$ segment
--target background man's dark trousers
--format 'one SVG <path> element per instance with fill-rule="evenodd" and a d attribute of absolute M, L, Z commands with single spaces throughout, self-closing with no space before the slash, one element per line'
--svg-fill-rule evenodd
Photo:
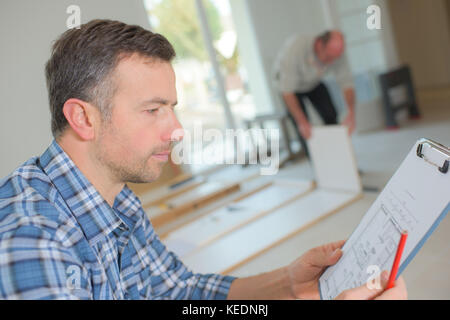
<path fill-rule="evenodd" d="M 306 109 L 305 104 L 307 98 L 310 101 L 315 109 L 318 113 L 325 124 L 328 125 L 337 124 L 337 113 L 334 105 L 328 90 L 326 86 L 321 81 L 318 85 L 311 90 L 306 92 L 296 92 L 295 94 L 307 119 L 309 120 L 309 116 Z M 305 152 L 307 157 L 309 158 L 309 153 L 306 141 L 301 135 L 298 129 L 297 124 L 292 114 L 288 110 L 288 115 L 293 122 L 300 141 L 302 147 Z"/>

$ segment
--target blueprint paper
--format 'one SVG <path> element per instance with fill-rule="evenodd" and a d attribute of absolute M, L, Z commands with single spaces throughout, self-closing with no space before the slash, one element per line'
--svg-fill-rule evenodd
<path fill-rule="evenodd" d="M 337 263 L 326 270 L 319 280 L 319 290 L 322 299 L 333 299 L 344 290 L 360 286 L 373 278 L 374 267 L 382 271 L 391 269 L 400 237 L 400 233 L 405 230 L 409 233 L 400 263 L 399 276 L 421 247 L 450 209 L 450 172 L 445 174 L 438 171 L 437 167 L 417 156 L 416 151 L 419 140 L 412 149 L 397 171 L 362 219 L 360 223 L 346 242 L 343 248 L 343 255 Z M 428 159 L 433 159 L 433 163 L 440 163 L 444 161 L 441 155 L 433 158 L 433 153 L 431 148 L 427 152 Z"/>

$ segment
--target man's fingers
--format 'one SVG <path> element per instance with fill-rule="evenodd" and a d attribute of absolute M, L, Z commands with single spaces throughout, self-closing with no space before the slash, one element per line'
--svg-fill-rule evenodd
<path fill-rule="evenodd" d="M 305 121 L 297 124 L 298 128 L 299 131 L 302 137 L 307 140 L 311 137 L 312 133 L 311 132 L 311 126 L 309 122 Z"/>
<path fill-rule="evenodd" d="M 307 140 L 311 137 L 311 132 L 310 128 L 306 127 L 305 126 L 302 130 L 301 128 L 301 133 L 303 137 Z"/>
<path fill-rule="evenodd" d="M 348 134 L 351 135 L 352 135 L 352 134 L 354 130 L 354 126 L 350 125 L 348 125 Z"/>
<path fill-rule="evenodd" d="M 363 284 L 362 286 L 355 288 L 347 290 L 346 290 L 336 297 L 337 300 L 370 300 L 374 299 L 378 296 L 383 292 L 384 288 L 383 286 L 376 287 L 371 287 L 366 284 Z"/>
<path fill-rule="evenodd" d="M 324 267 L 328 266 L 333 265 L 340 259 L 343 253 L 341 249 L 346 240 L 341 240 L 336 242 L 330 243 L 314 249 L 315 254 L 314 255 L 314 261 L 312 261 L 313 265 Z"/>
<path fill-rule="evenodd" d="M 342 248 L 346 241 L 347 240 L 340 240 L 329 244 L 330 247 L 333 251 L 339 248 Z"/>
<path fill-rule="evenodd" d="M 341 241 L 334 242 L 330 244 L 330 248 L 332 252 L 331 255 L 331 256 L 328 262 L 328 265 L 334 265 L 341 257 L 343 253 L 342 248 L 346 241 L 347 240 L 339 240 Z"/>
<path fill-rule="evenodd" d="M 321 248 L 324 248 L 327 255 L 329 255 L 333 254 L 338 249 L 342 249 L 343 245 L 345 244 L 346 240 L 340 240 L 338 241 L 326 244 Z M 338 250 L 339 251 L 342 253 L 342 250 Z"/>
<path fill-rule="evenodd" d="M 407 298 L 407 291 L 406 284 L 403 278 L 403 277 L 400 276 L 395 282 L 393 288 L 386 290 L 375 299 L 380 300 L 402 300 L 402 299 L 406 300 Z"/>
<path fill-rule="evenodd" d="M 324 265 L 328 266 L 333 265 L 337 263 L 341 257 L 343 253 L 341 249 L 339 248 L 338 248 L 334 250 L 331 255 L 328 259 L 327 263 Z"/>
<path fill-rule="evenodd" d="M 338 300 L 371 300 L 376 298 L 383 293 L 384 289 L 387 285 L 389 274 L 387 271 L 383 271 L 380 275 L 380 282 L 378 286 L 374 285 L 369 285 L 369 283 L 366 283 L 359 287 L 343 291 L 343 292 L 335 298 Z"/>
<path fill-rule="evenodd" d="M 402 276 L 397 279 L 393 288 L 385 290 L 388 281 L 389 275 L 389 271 L 383 271 L 381 274 L 381 282 L 379 286 L 369 286 L 367 283 L 359 287 L 352 289 L 346 290 L 339 295 L 336 299 L 341 300 L 370 300 L 374 299 L 381 300 L 390 300 L 407 299 L 407 294 L 406 285 Z"/>
<path fill-rule="evenodd" d="M 336 299 L 339 300 L 371 300 L 377 297 L 382 291 L 382 289 L 368 288 L 365 284 L 359 287 L 347 290 L 340 294 Z"/>

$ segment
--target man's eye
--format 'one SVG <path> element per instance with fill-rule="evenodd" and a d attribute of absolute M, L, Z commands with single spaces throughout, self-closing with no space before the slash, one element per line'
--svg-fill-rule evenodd
<path fill-rule="evenodd" d="M 158 110 L 157 108 L 153 109 L 148 109 L 147 112 L 151 114 L 155 114 Z"/>

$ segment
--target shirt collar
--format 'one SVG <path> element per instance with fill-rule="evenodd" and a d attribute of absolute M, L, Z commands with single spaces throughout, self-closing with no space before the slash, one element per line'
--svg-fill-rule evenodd
<path fill-rule="evenodd" d="M 119 228 L 123 230 L 132 229 L 134 225 L 125 223 L 120 217 L 119 214 L 125 215 L 135 222 L 135 213 L 140 212 L 141 205 L 139 200 L 129 188 L 125 185 L 115 200 L 112 208 L 83 174 L 54 139 L 51 144 L 39 159 L 42 168 L 59 192 L 80 226 L 90 244 L 93 245 L 116 229 Z"/>

